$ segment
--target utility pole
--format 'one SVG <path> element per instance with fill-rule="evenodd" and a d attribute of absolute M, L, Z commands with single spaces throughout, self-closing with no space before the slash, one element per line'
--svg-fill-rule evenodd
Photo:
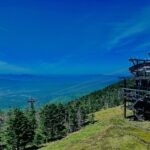
<path fill-rule="evenodd" d="M 126 118 L 126 98 L 124 97 L 124 118 Z M 127 81 L 126 81 L 126 78 L 124 78 L 124 88 L 127 88 Z M 125 90 L 125 89 L 124 89 Z M 124 93 L 125 93 L 125 92 Z M 125 95 L 124 95 L 125 96 Z"/>
<path fill-rule="evenodd" d="M 34 105 L 35 101 L 32 97 L 28 100 L 28 104 L 29 102 L 31 106 L 31 109 L 34 109 Z"/>
<path fill-rule="evenodd" d="M 123 98 L 124 111 L 123 115 L 125 119 L 127 116 L 127 106 L 126 102 L 127 104 L 126 95 L 127 82 L 127 78 L 125 77 L 121 77 L 121 78 L 123 81 L 123 91 L 122 92 L 123 96 L 122 94 Z"/>

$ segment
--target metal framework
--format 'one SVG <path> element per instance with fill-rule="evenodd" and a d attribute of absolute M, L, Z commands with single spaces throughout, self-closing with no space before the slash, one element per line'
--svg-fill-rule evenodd
<path fill-rule="evenodd" d="M 131 87 L 128 86 L 127 81 L 128 80 L 124 79 L 124 88 L 122 89 L 123 93 L 124 101 L 124 117 L 131 117 L 135 119 L 133 120 L 150 120 L 150 60 L 140 59 L 133 58 L 128 60 L 131 61 L 133 65 L 129 68 L 130 72 L 134 75 L 134 85 Z M 127 109 L 134 111 L 132 116 L 127 116 Z"/>

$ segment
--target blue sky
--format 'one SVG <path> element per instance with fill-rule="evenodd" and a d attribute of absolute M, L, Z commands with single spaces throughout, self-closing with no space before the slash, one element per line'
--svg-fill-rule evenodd
<path fill-rule="evenodd" d="M 128 57 L 139 57 L 146 58 L 148 57 L 147 53 L 150 52 L 150 0 L 80 0 L 32 0 L 6 0 L 0 2 L 0 73 L 10 73 L 49 74 L 112 74 L 125 72 L 129 66 Z"/>

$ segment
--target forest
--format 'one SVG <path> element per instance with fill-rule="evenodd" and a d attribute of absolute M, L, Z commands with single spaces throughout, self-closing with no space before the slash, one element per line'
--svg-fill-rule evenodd
<path fill-rule="evenodd" d="M 0 111 L 0 149 L 13 150 L 18 150 L 37 149 L 42 146 L 42 144 L 53 141 L 61 139 L 68 135 L 70 133 L 80 130 L 84 126 L 88 124 L 92 124 L 96 121 L 94 117 L 94 112 L 102 109 L 106 109 L 112 107 L 122 104 L 122 100 L 120 96 L 119 90 L 123 83 L 123 81 L 121 81 L 103 89 L 89 94 L 69 102 L 65 103 L 49 103 L 45 105 L 40 108 L 33 108 L 35 107 L 21 109 L 19 108 L 13 108 L 8 111 Z"/>

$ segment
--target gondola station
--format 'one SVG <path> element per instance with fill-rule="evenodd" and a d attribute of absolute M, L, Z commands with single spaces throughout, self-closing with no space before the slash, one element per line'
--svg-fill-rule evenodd
<path fill-rule="evenodd" d="M 131 118 L 135 120 L 150 120 L 150 60 L 133 58 L 128 60 L 131 61 L 132 65 L 129 69 L 129 70 L 134 76 L 132 80 L 133 80 L 131 85 L 131 82 L 129 87 L 129 84 L 127 83 L 127 79 L 124 79 L 123 95 L 124 101 L 124 117 L 127 118 L 127 117 Z M 133 115 L 129 116 L 127 116 L 127 110 L 131 110 L 133 113 Z"/>

